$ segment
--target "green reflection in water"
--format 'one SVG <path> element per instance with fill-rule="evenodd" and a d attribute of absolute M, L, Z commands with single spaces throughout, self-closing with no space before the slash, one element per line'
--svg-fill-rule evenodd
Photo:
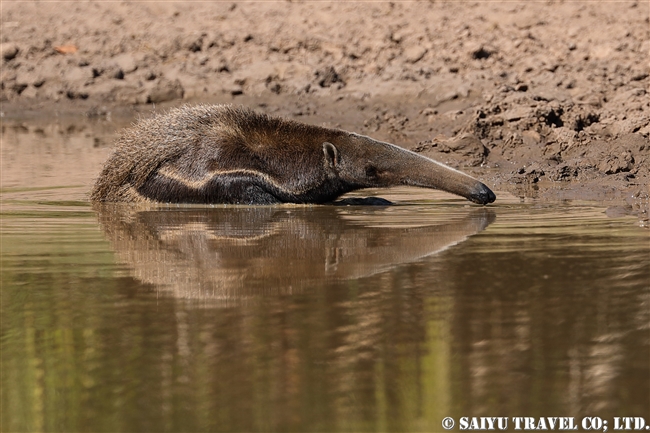
<path fill-rule="evenodd" d="M 292 209 L 253 217 L 238 213 L 228 215 L 193 209 L 181 214 L 168 211 L 121 214 L 112 222 L 97 224 L 94 211 L 64 204 L 57 207 L 22 203 L 2 210 L 2 431 L 439 431 L 443 416 L 649 416 L 650 303 L 648 257 L 650 250 L 648 231 L 634 227 L 630 220 L 608 220 L 599 209 L 583 207 L 496 206 L 497 220 L 485 229 L 484 217 L 469 216 L 473 229 L 465 222 L 471 212 L 456 204 L 396 207 L 383 210 Z M 446 231 L 418 231 L 409 242 L 404 222 L 417 227 L 430 220 L 453 234 L 443 244 L 426 247 L 426 236 L 441 237 Z M 220 275 L 228 275 L 228 296 L 209 297 L 200 287 L 217 287 Z M 361 256 L 367 267 L 344 267 Z M 177 290 L 185 277 L 195 290 Z M 283 287 L 264 285 L 270 279 Z"/>

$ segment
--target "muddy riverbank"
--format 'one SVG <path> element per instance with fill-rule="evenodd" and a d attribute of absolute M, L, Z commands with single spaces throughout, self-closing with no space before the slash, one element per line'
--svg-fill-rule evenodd
<path fill-rule="evenodd" d="M 266 112 L 355 131 L 397 144 L 475 174 L 498 189 L 519 195 L 555 199 L 616 200 L 624 210 L 647 218 L 650 177 L 650 108 L 648 52 L 650 48 L 649 4 L 643 2 L 591 3 L 556 2 L 534 3 L 316 3 L 294 2 L 242 3 L 65 3 L 4 2 L 2 11 L 1 90 L 3 126 L 9 127 L 25 117 L 82 116 L 106 119 L 139 115 L 188 102 L 224 102 L 248 105 Z"/>

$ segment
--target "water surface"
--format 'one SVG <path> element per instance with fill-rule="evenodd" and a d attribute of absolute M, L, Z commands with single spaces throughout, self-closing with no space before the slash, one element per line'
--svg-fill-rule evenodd
<path fill-rule="evenodd" d="M 90 207 L 87 192 L 109 148 L 112 129 L 105 125 L 30 124 L 4 126 L 2 138 L 1 378 L 2 431 L 441 431 L 441 418 L 467 416 L 602 416 L 644 416 L 650 422 L 650 233 L 631 218 L 607 218 L 604 206 L 594 203 L 521 201 L 503 194 L 494 206 L 480 207 L 441 193 L 409 189 L 385 190 L 381 195 L 398 203 L 389 207 L 278 206 L 271 207 L 197 206 L 152 207 L 110 206 Z"/>

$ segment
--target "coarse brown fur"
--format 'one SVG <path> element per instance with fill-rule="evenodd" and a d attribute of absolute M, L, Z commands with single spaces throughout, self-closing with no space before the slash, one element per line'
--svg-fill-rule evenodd
<path fill-rule="evenodd" d="M 117 147 L 106 163 L 91 193 L 92 201 L 115 202 L 233 203 L 247 204 L 298 203 L 327 203 L 347 192 L 361 188 L 410 185 L 439 189 L 461 195 L 477 203 L 486 204 L 495 200 L 495 196 L 486 186 L 471 177 L 424 157 L 390 144 L 349 132 L 310 125 L 258 113 L 246 108 L 227 105 L 198 105 L 181 107 L 139 122 L 133 127 L 124 131 L 117 141 Z"/>

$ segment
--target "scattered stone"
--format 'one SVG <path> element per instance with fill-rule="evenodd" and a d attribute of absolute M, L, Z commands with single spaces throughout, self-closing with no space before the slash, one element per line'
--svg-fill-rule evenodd
<path fill-rule="evenodd" d="M 272 93 L 279 94 L 281 93 L 282 88 L 281 84 L 276 81 L 276 80 L 269 77 L 266 81 L 266 88 L 270 90 Z"/>
<path fill-rule="evenodd" d="M 533 164 L 519 168 L 516 173 L 516 174 L 520 176 L 516 176 L 517 180 L 517 183 L 535 183 L 539 182 L 540 178 L 545 175 L 545 172 L 541 166 L 537 163 L 531 163 Z"/>
<path fill-rule="evenodd" d="M 216 72 L 222 73 L 223 72 L 230 72 L 230 69 L 226 61 L 225 60 L 221 60 L 215 68 Z"/>
<path fill-rule="evenodd" d="M 184 90 L 179 80 L 172 81 L 163 78 L 148 92 L 147 99 L 147 103 L 158 103 L 178 99 L 182 99 L 184 94 Z"/>
<path fill-rule="evenodd" d="M 633 168 L 634 164 L 634 159 L 630 151 L 626 151 L 621 154 L 617 156 L 609 156 L 598 165 L 598 169 L 602 172 L 608 175 L 617 173 L 622 172 L 628 172 Z"/>
<path fill-rule="evenodd" d="M 531 130 L 527 130 L 522 132 L 522 137 L 523 141 L 526 146 L 538 146 L 541 142 L 541 136 L 537 131 Z"/>
<path fill-rule="evenodd" d="M 405 50 L 404 55 L 406 61 L 410 63 L 414 64 L 418 62 L 425 56 L 428 51 L 426 48 L 417 45 Z"/>
<path fill-rule="evenodd" d="M 438 110 L 435 109 L 431 107 L 427 107 L 420 112 L 423 116 L 428 117 L 433 116 L 438 114 Z"/>
<path fill-rule="evenodd" d="M 125 53 L 114 57 L 112 60 L 118 68 L 123 74 L 128 74 L 135 71 L 138 68 L 136 59 L 133 55 L 128 53 Z"/>
<path fill-rule="evenodd" d="M 485 160 L 489 152 L 480 139 L 476 135 L 469 133 L 463 133 L 463 134 L 448 140 L 437 138 L 436 142 L 437 148 L 440 152 L 447 153 L 452 152 L 463 157 L 463 164 L 470 167 L 480 166 Z"/>
<path fill-rule="evenodd" d="M 99 66 L 92 68 L 93 76 L 96 77 L 102 77 L 106 78 L 122 80 L 124 78 L 125 74 L 118 64 L 112 60 L 110 61 L 102 62 Z"/>
<path fill-rule="evenodd" d="M 68 89 L 66 92 L 66 96 L 70 99 L 86 99 L 89 97 L 89 93 L 85 90 L 79 89 Z"/>
<path fill-rule="evenodd" d="M 20 51 L 18 45 L 12 42 L 9 42 L 0 44 L 0 54 L 3 59 L 7 61 L 14 59 Z"/>
<path fill-rule="evenodd" d="M 191 52 L 196 52 L 201 51 L 203 47 L 204 41 L 207 35 L 205 32 L 199 35 L 196 34 L 190 35 L 184 40 L 183 47 Z"/>
<path fill-rule="evenodd" d="M 507 111 L 502 115 L 504 119 L 510 122 L 516 121 L 521 119 L 531 117 L 533 113 L 533 111 L 531 108 L 523 106 L 519 106 L 511 109 Z"/>
<path fill-rule="evenodd" d="M 83 67 L 76 67 L 69 70 L 65 77 L 67 81 L 72 83 L 81 82 L 82 84 L 94 78 L 94 73 L 91 68 Z"/>
<path fill-rule="evenodd" d="M 23 98 L 28 98 L 32 99 L 37 97 L 38 95 L 38 91 L 35 87 L 31 86 L 29 86 L 23 90 L 19 95 Z"/>
<path fill-rule="evenodd" d="M 578 167 L 566 165 L 560 165 L 549 173 L 549 178 L 554 181 L 567 181 L 573 178 L 578 176 L 579 171 Z"/>
<path fill-rule="evenodd" d="M 639 81 L 643 80 L 649 76 L 649 73 L 645 71 L 638 71 L 634 73 L 631 78 L 631 81 Z"/>
<path fill-rule="evenodd" d="M 317 81 L 320 87 L 329 87 L 338 82 L 342 87 L 346 84 L 341 77 L 332 66 L 316 71 Z"/>
<path fill-rule="evenodd" d="M 571 128 L 563 127 L 559 127 L 557 128 L 553 128 L 550 133 L 548 139 L 550 143 L 557 143 L 561 145 L 561 149 L 563 150 L 572 145 L 573 145 L 577 137 L 577 132 Z"/>
<path fill-rule="evenodd" d="M 11 89 L 15 92 L 20 95 L 28 86 L 26 83 L 22 82 L 15 81 L 11 87 Z"/>
<path fill-rule="evenodd" d="M 233 85 L 224 87 L 224 92 L 227 93 L 232 94 L 230 95 L 235 96 L 240 95 L 244 93 L 243 85 L 242 84 L 234 83 Z"/>
<path fill-rule="evenodd" d="M 18 72 L 16 78 L 16 82 L 19 83 L 35 87 L 36 88 L 40 87 L 44 84 L 46 80 L 40 75 L 33 71 L 28 72 Z"/>

